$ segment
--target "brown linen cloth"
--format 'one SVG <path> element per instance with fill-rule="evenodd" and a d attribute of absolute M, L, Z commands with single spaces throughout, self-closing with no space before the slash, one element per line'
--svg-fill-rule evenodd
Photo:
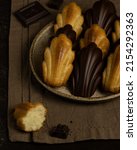
<path fill-rule="evenodd" d="M 33 77 L 31 73 L 28 60 L 29 52 L 30 45 L 35 35 L 51 20 L 53 20 L 53 17 L 46 17 L 29 26 L 29 28 L 24 28 L 18 21 L 12 13 L 31 2 L 33 0 L 12 0 L 11 17 L 10 33 L 9 44 L 9 94 L 8 117 L 9 139 L 12 141 L 17 141 L 30 142 L 30 141 L 42 143 L 65 143 L 78 141 L 90 139 L 119 139 L 120 121 L 120 110 L 119 97 L 115 100 L 109 101 L 102 103 L 89 104 L 77 103 L 67 100 L 61 97 L 55 95 L 42 88 Z M 46 105 L 48 109 L 48 113 L 47 120 L 44 125 L 43 128 L 36 132 L 30 133 L 25 133 L 18 130 L 13 119 L 12 114 L 13 109 L 16 105 L 26 101 L 42 101 Z M 70 133 L 67 139 L 62 139 L 56 138 L 49 136 L 49 130 L 53 127 L 60 123 L 68 125 L 70 129 Z M 77 0 L 78 4 L 80 4 L 83 9 L 87 8 L 91 6 L 94 0 Z M 119 0 L 113 0 L 116 5 L 119 14 Z M 46 0 L 39 0 L 44 5 L 46 4 Z M 69 2 L 69 0 L 66 0 L 65 3 Z"/>

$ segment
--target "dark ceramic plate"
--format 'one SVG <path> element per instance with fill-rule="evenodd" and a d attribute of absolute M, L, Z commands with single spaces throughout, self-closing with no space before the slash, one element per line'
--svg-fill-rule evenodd
<path fill-rule="evenodd" d="M 116 94 L 109 93 L 98 91 L 100 90 L 96 90 L 95 94 L 91 97 L 86 98 L 75 96 L 71 94 L 67 87 L 64 86 L 59 88 L 53 88 L 47 85 L 43 82 L 42 75 L 42 71 L 41 69 L 45 47 L 48 46 L 49 40 L 53 35 L 53 23 L 50 23 L 41 30 L 37 35 L 33 41 L 31 46 L 29 59 L 32 72 L 35 77 L 40 84 L 48 90 L 52 92 L 53 93 L 66 98 L 76 101 L 91 102 L 95 102 L 102 101 L 111 100 L 120 96 L 120 93 Z"/>

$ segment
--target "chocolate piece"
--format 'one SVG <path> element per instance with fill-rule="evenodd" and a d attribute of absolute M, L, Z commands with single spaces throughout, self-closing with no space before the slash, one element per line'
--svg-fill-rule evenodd
<path fill-rule="evenodd" d="M 15 15 L 17 18 L 25 27 L 33 23 L 39 19 L 49 14 L 49 13 L 38 1 L 34 1 L 36 2 L 31 3 L 28 5 L 15 12 Z"/>
<path fill-rule="evenodd" d="M 111 33 L 114 22 L 116 19 L 116 10 L 114 4 L 108 0 L 101 0 L 96 2 L 95 2 L 92 8 L 87 10 L 85 13 L 84 18 L 85 23 L 84 25 L 86 29 L 90 27 L 93 24 L 97 24 L 101 27 L 106 31 L 107 36 Z"/>
<path fill-rule="evenodd" d="M 76 39 L 76 33 L 73 29 L 71 25 L 68 24 L 63 27 L 58 29 L 56 33 L 56 37 L 57 36 L 60 34 L 64 34 L 73 42 L 71 43 L 75 43 Z"/>
<path fill-rule="evenodd" d="M 95 43 L 91 43 L 88 46 L 80 50 L 76 57 L 76 59 L 74 63 L 74 67 L 71 78 L 71 85 L 72 91 L 71 91 L 73 95 L 84 97 L 89 97 L 93 95 L 101 79 L 102 65 L 102 52 L 97 46 Z"/>
<path fill-rule="evenodd" d="M 59 9 L 61 5 L 63 2 L 63 0 L 49 0 L 49 3 L 48 1 L 47 6 L 53 9 Z"/>
<path fill-rule="evenodd" d="M 66 139 L 69 133 L 69 129 L 68 126 L 59 124 L 57 126 L 52 128 L 50 132 L 50 134 L 52 137 L 56 137 L 64 139 Z"/>

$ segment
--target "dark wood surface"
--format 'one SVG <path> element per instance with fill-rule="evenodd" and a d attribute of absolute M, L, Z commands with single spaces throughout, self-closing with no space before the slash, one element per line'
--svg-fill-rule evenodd
<path fill-rule="evenodd" d="M 52 149 L 50 150 L 59 149 L 82 149 L 86 149 L 99 150 L 97 149 L 106 150 L 111 150 L 115 149 L 116 150 L 120 149 L 120 141 L 118 140 L 91 140 L 82 142 L 78 142 L 71 144 L 50 145 L 44 144 L 24 143 L 13 143 L 8 140 L 7 120 L 7 113 L 8 89 L 7 91 L 8 83 L 8 41 L 9 33 L 10 13 L 10 7 L 11 3 L 10 0 L 0 0 L 0 148 L 1 150 L 19 148 L 20 148 L 20 150 L 26 149 L 24 150 L 31 149 L 31 148 L 35 150 L 36 149 L 42 150 L 43 149 Z"/>

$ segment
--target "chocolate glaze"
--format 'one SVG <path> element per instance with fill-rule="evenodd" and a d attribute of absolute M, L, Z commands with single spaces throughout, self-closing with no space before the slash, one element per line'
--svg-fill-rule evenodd
<path fill-rule="evenodd" d="M 60 34 L 66 34 L 66 35 L 72 42 L 73 43 L 77 42 L 76 41 L 76 33 L 73 29 L 71 25 L 68 24 L 63 27 L 58 29 L 56 33 L 56 37 L 57 36 Z"/>
<path fill-rule="evenodd" d="M 93 24 L 97 24 L 101 27 L 106 31 L 107 36 L 111 33 L 113 24 L 117 17 L 116 14 L 116 9 L 113 3 L 108 0 L 100 0 L 96 2 L 95 2 L 92 8 L 89 9 L 85 12 L 84 17 L 84 23 L 85 21 L 84 26 L 85 30 L 91 26 Z"/>
<path fill-rule="evenodd" d="M 93 95 L 101 79 L 102 65 L 102 51 L 98 48 L 96 44 L 92 42 L 86 47 L 80 50 L 77 55 L 74 64 L 74 68 L 71 77 L 70 81 L 71 87 L 71 91 L 73 95 L 84 97 L 89 97 Z"/>

